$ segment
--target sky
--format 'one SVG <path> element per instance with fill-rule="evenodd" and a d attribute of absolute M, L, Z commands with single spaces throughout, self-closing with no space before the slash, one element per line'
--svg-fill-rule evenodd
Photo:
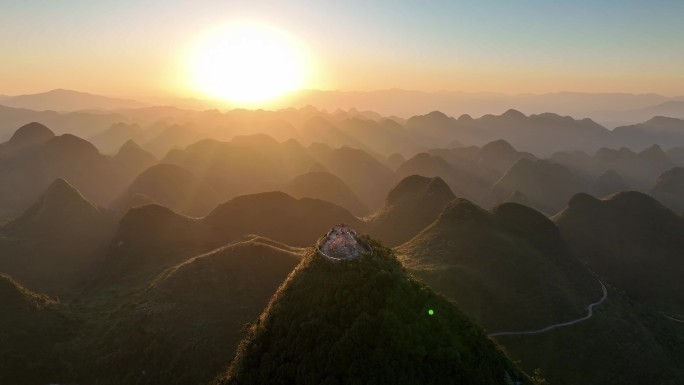
<path fill-rule="evenodd" d="M 310 63 L 304 88 L 328 90 L 372 90 L 396 88 L 426 91 L 537 93 L 566 91 L 656 93 L 671 96 L 684 94 L 684 2 L 680 0 L 631 1 L 627 0 L 564 1 L 544 0 L 495 0 L 371 1 L 349 0 L 230 1 L 72 0 L 0 0 L 0 94 L 12 95 L 64 88 L 124 97 L 155 96 L 201 97 L 187 66 L 198 39 L 217 25 L 246 20 L 255 21 L 284 31 L 303 48 Z"/>

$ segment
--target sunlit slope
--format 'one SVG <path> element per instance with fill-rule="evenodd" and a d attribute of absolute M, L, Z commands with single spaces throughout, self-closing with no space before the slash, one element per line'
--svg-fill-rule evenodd
<path fill-rule="evenodd" d="M 375 254 L 365 254 L 353 260 L 341 262 L 332 262 L 311 250 L 274 296 L 266 309 L 250 329 L 249 334 L 241 344 L 235 358 L 227 372 L 219 377 L 217 384 L 271 384 L 276 383 L 321 384 L 376 383 L 409 384 L 510 384 L 512 379 L 528 379 L 486 336 L 483 330 L 450 302 L 410 278 L 389 250 L 371 241 Z"/>

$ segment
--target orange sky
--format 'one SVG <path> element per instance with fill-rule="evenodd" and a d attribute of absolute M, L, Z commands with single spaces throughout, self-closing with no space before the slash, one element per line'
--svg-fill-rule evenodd
<path fill-rule="evenodd" d="M 188 69 L 192 48 L 202 34 L 218 25 L 241 20 L 256 20 L 284 31 L 305 48 L 312 64 L 303 88 L 317 89 L 368 90 L 396 88 L 430 91 L 444 90 L 474 92 L 535 93 L 566 91 L 655 93 L 672 96 L 684 94 L 684 51 L 681 46 L 684 4 L 676 1 L 655 1 L 647 5 L 625 1 L 617 9 L 611 1 L 579 1 L 575 4 L 553 5 L 537 1 L 506 2 L 493 0 L 488 4 L 390 2 L 380 1 L 370 5 L 360 1 L 290 2 L 257 1 L 239 5 L 222 1 L 153 3 L 126 0 L 94 3 L 85 1 L 55 2 L 25 1 L 0 5 L 0 49 L 4 54 L 0 64 L 0 94 L 34 93 L 56 88 L 65 88 L 103 94 L 139 98 L 162 97 L 208 97 L 192 81 L 193 75 Z"/>

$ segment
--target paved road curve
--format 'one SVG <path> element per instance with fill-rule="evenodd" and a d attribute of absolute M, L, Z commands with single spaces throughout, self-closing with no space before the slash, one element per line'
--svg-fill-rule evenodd
<path fill-rule="evenodd" d="M 607 299 L 607 290 L 602 282 L 599 279 L 603 292 L 603 297 L 598 301 L 589 305 L 587 315 L 581 318 L 566 322 L 554 324 L 541 329 L 524 331 L 514 331 L 498 332 L 489 334 L 490 338 L 491 337 L 510 335 L 526 335 L 543 333 L 557 328 L 563 327 L 570 326 L 589 319 L 593 316 L 593 308 L 603 302 Z"/>

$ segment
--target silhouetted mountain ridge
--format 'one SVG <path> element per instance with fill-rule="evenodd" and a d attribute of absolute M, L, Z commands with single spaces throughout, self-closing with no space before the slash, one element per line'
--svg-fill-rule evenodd
<path fill-rule="evenodd" d="M 401 180 L 388 194 L 384 206 L 368 218 L 371 234 L 388 246 L 396 246 L 410 239 L 435 219 L 445 205 L 456 197 L 448 186 L 440 177 L 428 178 L 417 175 L 412 175 Z"/>

